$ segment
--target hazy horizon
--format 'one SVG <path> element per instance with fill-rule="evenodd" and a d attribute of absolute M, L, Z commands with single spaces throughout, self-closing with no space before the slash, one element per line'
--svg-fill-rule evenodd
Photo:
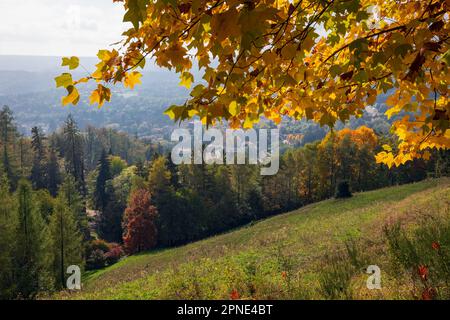
<path fill-rule="evenodd" d="M 17 56 L 43 56 L 56 57 L 77 55 L 75 56 L 94 57 L 99 49 L 106 48 L 121 39 L 121 34 L 128 26 L 122 22 L 124 10 L 122 3 L 114 3 L 110 0 L 98 0 L 94 1 L 84 0 L 62 0 L 58 1 L 44 0 L 24 0 L 19 2 L 15 0 L 1 0 L 0 5 L 0 18 L 3 22 L 0 26 L 0 36 L 2 43 L 0 50 L 0 55 Z"/>

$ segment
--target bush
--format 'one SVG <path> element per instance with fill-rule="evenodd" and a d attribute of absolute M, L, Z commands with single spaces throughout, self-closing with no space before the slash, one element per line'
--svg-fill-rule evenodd
<path fill-rule="evenodd" d="M 99 269 L 113 264 L 120 260 L 124 255 L 123 250 L 121 246 L 115 243 L 109 243 L 103 240 L 93 240 L 87 244 L 86 249 L 86 270 L 92 270 Z"/>
<path fill-rule="evenodd" d="M 111 245 L 110 243 L 110 248 L 108 252 L 105 254 L 106 260 L 107 265 L 111 265 L 116 263 L 117 262 L 125 255 L 123 249 L 120 245 L 113 243 Z"/>
<path fill-rule="evenodd" d="M 106 259 L 105 252 L 99 249 L 96 249 L 91 252 L 86 261 L 86 270 L 93 270 L 100 269 L 106 266 Z"/>
<path fill-rule="evenodd" d="M 345 180 L 338 183 L 337 190 L 335 197 L 336 198 L 348 198 L 352 197 L 352 193 L 350 191 L 350 187 L 348 181 L 345 181 Z"/>

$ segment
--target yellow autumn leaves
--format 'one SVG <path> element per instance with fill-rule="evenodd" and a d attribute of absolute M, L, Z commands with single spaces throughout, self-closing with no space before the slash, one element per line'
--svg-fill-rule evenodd
<path fill-rule="evenodd" d="M 121 83 L 132 90 L 140 81 L 140 73 L 136 70 L 143 67 L 147 58 L 151 58 L 160 66 L 174 70 L 180 74 L 180 85 L 191 90 L 190 99 L 183 105 L 170 107 L 166 113 L 178 122 L 197 115 L 206 125 L 222 120 L 228 121 L 232 127 L 250 128 L 264 117 L 279 123 L 284 116 L 298 119 L 307 118 L 332 127 L 337 121 L 362 116 L 366 107 L 377 103 L 380 94 L 389 95 L 387 116 L 395 120 L 391 130 L 399 139 L 398 148 L 385 150 L 377 156 L 378 161 L 390 166 L 398 165 L 417 157 L 428 158 L 430 148 L 449 148 L 450 107 L 448 102 L 449 88 L 449 18 L 450 0 L 414 1 L 400 2 L 393 0 L 359 0 L 335 1 L 308 0 L 298 1 L 262 0 L 258 1 L 224 0 L 220 1 L 196 0 L 167 1 L 125 0 L 126 18 L 133 26 L 126 32 L 118 50 L 100 50 L 96 70 L 86 79 L 98 82 L 90 101 L 100 105 L 112 98 L 107 84 Z M 63 103 L 77 103 L 79 99 L 76 82 L 62 74 L 56 83 L 69 91 Z M 203 76 L 194 87 L 192 71 L 193 62 L 197 62 Z M 63 59 L 63 64 L 73 71 L 79 62 L 72 57 Z"/>

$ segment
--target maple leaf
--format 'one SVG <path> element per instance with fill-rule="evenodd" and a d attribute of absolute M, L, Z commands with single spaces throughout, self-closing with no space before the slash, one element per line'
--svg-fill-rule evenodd
<path fill-rule="evenodd" d="M 252 128 L 264 116 L 278 124 L 287 116 L 298 120 L 304 117 L 332 128 L 338 120 L 346 121 L 352 117 L 360 117 L 367 105 L 375 104 L 380 94 L 389 94 L 387 117 L 405 113 L 412 116 L 393 122 L 391 132 L 399 138 L 399 147 L 394 150 L 383 150 L 376 156 L 377 162 L 386 164 L 389 168 L 401 165 L 416 158 L 429 159 L 431 148 L 450 149 L 450 126 L 448 105 L 449 87 L 450 48 L 447 39 L 450 20 L 446 18 L 449 1 L 407 1 L 400 6 L 396 0 L 387 0 L 380 3 L 370 0 L 336 2 L 332 1 L 220 1 L 212 3 L 208 1 L 142 0 L 121 0 L 125 8 L 124 21 L 130 22 L 134 27 L 124 32 L 121 50 L 100 50 L 98 56 L 100 61 L 87 79 L 104 84 L 122 82 L 130 89 L 138 82 L 135 74 L 125 76 L 126 72 L 145 65 L 147 57 L 153 59 L 159 66 L 175 70 L 181 77 L 180 85 L 190 88 L 189 110 L 172 108 L 166 113 L 179 121 L 201 114 L 204 121 L 210 123 L 220 119 L 228 119 L 232 127 Z M 203 73 L 204 87 L 192 87 L 191 66 L 195 59 Z M 55 79 L 58 87 L 76 86 L 79 82 L 65 74 Z M 91 101 L 101 104 L 110 95 L 93 92 Z M 63 65 L 72 69 L 78 66 L 76 57 L 63 58 Z M 256 108 L 247 108 L 245 102 L 256 98 Z M 316 33 L 319 24 L 325 30 Z M 366 8 L 377 8 L 377 14 Z M 74 94 L 64 102 L 73 99 Z"/>
<path fill-rule="evenodd" d="M 135 72 L 128 73 L 125 75 L 124 86 L 128 88 L 133 89 L 134 88 L 136 84 L 141 84 L 141 73 L 134 71 Z"/>

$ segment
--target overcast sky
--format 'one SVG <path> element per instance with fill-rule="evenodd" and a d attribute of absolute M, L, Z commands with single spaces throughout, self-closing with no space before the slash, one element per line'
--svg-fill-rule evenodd
<path fill-rule="evenodd" d="M 114 3 L 110 0 L 0 0 L 0 55 L 33 55 L 56 56 L 95 56 L 99 49 L 106 48 L 111 44 L 121 39 L 121 34 L 128 26 L 122 23 L 124 6 L 120 3 Z"/>

